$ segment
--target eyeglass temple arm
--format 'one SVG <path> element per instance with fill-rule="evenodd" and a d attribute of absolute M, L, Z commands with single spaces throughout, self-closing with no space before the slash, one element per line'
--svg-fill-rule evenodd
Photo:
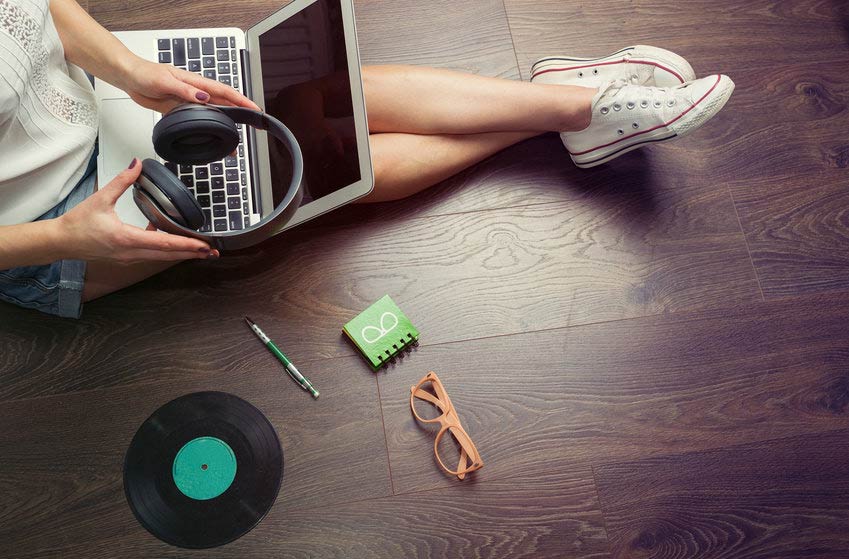
<path fill-rule="evenodd" d="M 432 394 L 420 388 L 414 388 L 413 395 L 418 398 L 425 400 L 438 407 L 444 414 L 449 408 L 446 403 L 441 400 Z"/>

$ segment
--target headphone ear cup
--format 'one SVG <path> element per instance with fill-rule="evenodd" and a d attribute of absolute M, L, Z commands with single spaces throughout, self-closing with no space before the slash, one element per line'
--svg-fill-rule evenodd
<path fill-rule="evenodd" d="M 195 198 L 183 183 L 169 170 L 163 165 L 152 159 L 144 159 L 142 163 L 142 169 L 140 177 L 136 185 L 147 193 L 168 216 L 180 225 L 195 230 L 201 228 L 205 223 L 205 217 L 201 207 Z"/>
<path fill-rule="evenodd" d="M 199 165 L 222 159 L 235 150 L 239 143 L 238 129 L 232 118 L 215 107 L 193 104 L 184 104 L 173 109 L 163 116 L 156 124 L 153 131 L 153 142 L 156 153 L 166 161 L 194 165 Z"/>

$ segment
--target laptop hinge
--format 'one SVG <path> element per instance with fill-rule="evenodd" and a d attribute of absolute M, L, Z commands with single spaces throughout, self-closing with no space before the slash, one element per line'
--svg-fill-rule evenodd
<path fill-rule="evenodd" d="M 254 152 L 256 148 L 256 132 L 254 128 L 245 126 L 248 161 L 251 169 L 251 182 L 250 187 L 253 207 L 253 213 L 258 214 L 262 217 L 262 206 L 261 191 L 259 183 L 259 177 L 258 158 Z M 252 100 L 252 95 L 250 59 L 247 49 L 240 49 L 240 58 L 242 69 L 241 77 L 243 90 L 246 97 Z"/>

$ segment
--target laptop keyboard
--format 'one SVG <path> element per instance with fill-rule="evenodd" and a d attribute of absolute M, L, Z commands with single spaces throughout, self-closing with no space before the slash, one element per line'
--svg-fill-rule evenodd
<path fill-rule="evenodd" d="M 206 165 L 180 165 L 170 162 L 164 163 L 188 187 L 203 209 L 206 221 L 200 232 L 223 232 L 243 229 L 249 225 L 251 212 L 244 142 L 245 125 L 237 123 L 240 139 L 236 154 Z M 237 90 L 241 91 L 240 71 L 235 37 L 229 36 L 204 37 L 157 38 L 158 60 L 231 86 Z"/>

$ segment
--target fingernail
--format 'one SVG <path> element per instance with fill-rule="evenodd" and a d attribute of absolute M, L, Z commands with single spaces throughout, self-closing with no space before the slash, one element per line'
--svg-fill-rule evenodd
<path fill-rule="evenodd" d="M 205 253 L 209 253 L 210 251 L 211 250 L 207 247 L 202 247 L 197 250 L 200 252 Z"/>
<path fill-rule="evenodd" d="M 196 98 L 201 101 L 207 101 L 209 98 L 209 94 L 205 92 L 201 91 L 196 92 Z"/>
<path fill-rule="evenodd" d="M 207 259 L 216 259 L 220 257 L 218 255 L 214 253 L 210 253 L 207 257 Z"/>
<path fill-rule="evenodd" d="M 128 169 L 133 169 L 135 166 L 137 162 L 137 158 L 133 158 L 131 162 L 128 167 Z"/>

